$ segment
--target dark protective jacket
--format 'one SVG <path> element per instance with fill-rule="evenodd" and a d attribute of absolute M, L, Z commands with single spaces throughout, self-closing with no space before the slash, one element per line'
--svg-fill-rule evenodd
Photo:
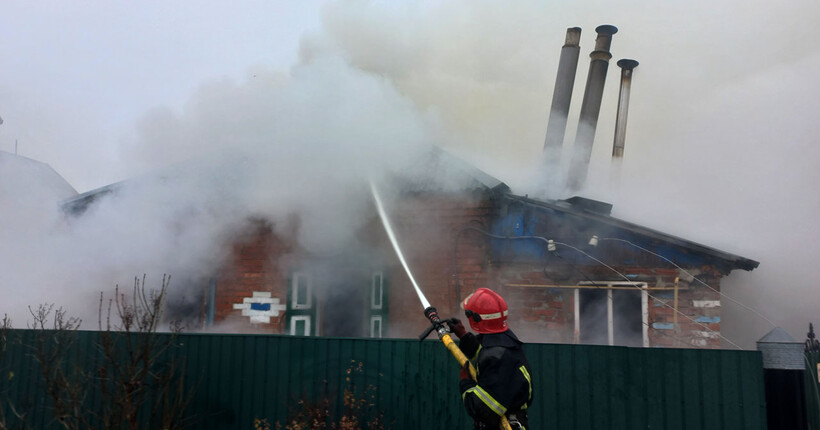
<path fill-rule="evenodd" d="M 485 428 L 498 429 L 501 415 L 515 414 L 526 428 L 526 410 L 532 402 L 533 390 L 530 367 L 520 341 L 510 329 L 503 333 L 475 335 L 469 332 L 461 338 L 460 348 L 471 361 L 477 370 L 477 381 L 468 378 L 460 380 L 460 389 L 464 404 L 470 416 L 474 418 L 476 429 Z"/>

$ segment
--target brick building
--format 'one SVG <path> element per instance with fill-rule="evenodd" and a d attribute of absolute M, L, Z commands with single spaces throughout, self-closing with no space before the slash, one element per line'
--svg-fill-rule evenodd
<path fill-rule="evenodd" d="M 411 271 L 430 302 L 446 317 L 463 315 L 458 304 L 477 287 L 488 287 L 500 292 L 509 303 L 511 326 L 525 341 L 643 346 L 720 347 L 720 279 L 734 270 L 754 270 L 757 262 L 611 217 L 611 205 L 579 197 L 555 201 L 543 201 L 513 194 L 504 183 L 440 152 L 433 159 L 433 173 L 422 180 L 395 179 L 401 194 L 388 209 Z M 202 276 L 211 280 L 202 286 L 201 308 L 195 309 L 194 317 L 205 329 L 229 326 L 234 331 L 330 336 L 415 337 L 427 327 L 422 308 L 410 282 L 387 239 L 374 206 L 367 217 L 367 226 L 356 233 L 357 241 L 337 254 L 314 255 L 298 245 L 299 218 L 296 214 L 288 225 L 275 225 L 262 218 L 249 219 L 244 233 L 232 239 L 230 256 L 219 269 Z M 77 209 L 92 203 L 99 193 L 89 192 L 67 203 Z M 439 179 L 443 171 L 460 186 L 444 186 Z M 112 193 L 111 186 L 101 192 Z"/>

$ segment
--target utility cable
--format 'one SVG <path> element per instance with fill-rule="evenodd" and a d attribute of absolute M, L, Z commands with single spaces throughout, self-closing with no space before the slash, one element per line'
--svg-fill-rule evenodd
<path fill-rule="evenodd" d="M 651 254 L 667 262 L 689 276 L 702 285 L 723 297 L 740 306 L 752 312 L 763 319 L 774 327 L 778 326 L 760 312 L 750 307 L 712 287 L 669 259 L 657 253 L 624 239 L 616 238 L 598 238 L 599 241 L 614 241 L 623 242 L 641 250 Z"/>
<path fill-rule="evenodd" d="M 692 346 L 698 346 L 693 344 L 690 340 L 678 337 L 667 333 L 663 331 L 656 330 L 651 327 L 648 322 L 641 320 L 641 324 L 651 329 L 655 330 L 654 332 L 661 335 L 672 339 L 678 342 Z M 584 278 L 594 287 L 599 290 L 605 288 L 601 286 L 599 281 L 595 281 L 590 278 L 586 273 L 579 269 L 573 264 L 572 269 Z M 566 261 L 557 251 L 553 251 L 552 253 L 559 258 Z M 629 284 L 632 284 L 631 280 Z"/>
<path fill-rule="evenodd" d="M 493 234 L 475 227 L 467 226 L 458 231 L 457 237 L 465 231 L 470 230 L 475 231 L 492 238 L 506 240 L 522 240 L 526 239 L 533 240 L 538 240 L 546 243 L 549 251 L 554 253 L 555 251 L 549 248 L 554 245 L 559 245 L 567 247 L 576 251 L 614 272 L 624 279 L 630 284 L 640 291 L 645 292 L 641 288 L 635 285 L 633 281 L 612 267 L 600 260 L 577 248 L 568 244 L 562 242 L 558 242 L 539 236 L 517 236 L 513 237 Z M 705 329 L 708 333 L 713 333 L 742 351 L 744 349 L 720 333 L 710 329 L 709 327 L 696 321 L 687 315 L 683 313 L 646 291 L 647 296 L 669 308 Z M 657 330 L 654 332 L 661 333 L 668 337 L 672 337 L 679 341 L 687 343 L 695 347 L 691 342 L 680 339 Z M 649 327 L 648 323 L 643 324 Z"/>
<path fill-rule="evenodd" d="M 696 321 L 684 313 L 665 302 L 658 299 L 647 292 L 647 295 L 667 307 L 668 307 L 678 314 L 684 317 L 694 323 L 704 328 L 706 331 L 714 333 L 727 342 L 739 349 L 743 351 L 743 348 L 721 334 L 710 329 L 705 325 Z M 568 247 L 595 261 L 613 271 L 628 282 L 633 283 L 630 279 L 612 267 L 600 260 L 573 246 L 560 242 L 554 242 L 556 245 L 560 245 Z M 640 289 L 640 288 L 636 286 L 634 287 Z"/>
<path fill-rule="evenodd" d="M 776 328 L 776 324 L 757 311 L 747 306 L 728 296 L 726 296 L 699 279 L 695 277 L 690 273 L 679 266 L 667 258 L 660 255 L 626 240 L 615 238 L 600 238 L 597 240 L 607 240 L 622 241 L 652 254 L 668 262 L 684 272 L 691 276 L 700 283 L 713 291 L 715 291 L 722 296 L 726 297 L 731 301 L 738 304 L 743 307 L 750 310 L 768 322 Z M 550 211 L 550 208 L 545 207 L 534 203 L 527 199 L 517 198 L 516 201 L 539 210 L 546 211 Z"/>

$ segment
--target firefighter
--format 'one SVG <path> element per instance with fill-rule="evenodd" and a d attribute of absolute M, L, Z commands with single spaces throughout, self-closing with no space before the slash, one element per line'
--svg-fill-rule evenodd
<path fill-rule="evenodd" d="M 463 324 L 457 319 L 448 320 L 451 331 L 461 340 L 459 347 L 474 365 L 477 371 L 477 382 L 471 379 L 466 366 L 460 371 L 460 389 L 466 410 L 473 419 L 475 429 L 499 429 L 501 415 L 506 415 L 513 429 L 527 429 L 527 418 L 526 409 L 532 404 L 533 392 L 530 367 L 524 352 L 521 342 L 507 325 L 508 308 L 503 298 L 492 290 L 480 287 L 463 301 L 462 306 L 471 327 L 478 335 L 468 333 Z"/>

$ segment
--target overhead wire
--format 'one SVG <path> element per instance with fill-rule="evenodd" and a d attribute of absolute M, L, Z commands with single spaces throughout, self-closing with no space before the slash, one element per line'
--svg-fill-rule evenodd
<path fill-rule="evenodd" d="M 671 260 L 661 255 L 627 240 L 618 238 L 603 238 L 599 237 L 598 241 L 614 241 L 623 242 L 643 251 L 653 255 L 667 262 L 675 267 L 679 270 L 691 277 L 700 284 L 723 297 L 740 306 L 752 312 L 763 319 L 774 327 L 778 326 L 777 325 L 761 313 L 753 308 L 748 306 L 718 290 L 712 287 L 700 279 Z"/>
<path fill-rule="evenodd" d="M 708 332 L 714 333 L 722 339 L 739 349 L 742 350 L 744 349 L 720 333 L 710 329 L 709 327 L 702 323 L 696 321 L 684 313 L 662 300 L 660 300 L 647 292 L 647 295 L 680 315 L 703 328 Z M 626 276 L 610 266 L 580 249 L 568 244 L 560 242 L 554 242 L 556 245 L 560 245 L 568 247 L 595 261 L 611 270 L 630 283 L 633 282 Z M 636 288 L 640 288 L 636 286 Z"/>
<path fill-rule="evenodd" d="M 614 238 L 598 238 L 598 240 L 611 240 L 624 242 L 664 260 L 693 278 L 695 280 L 702 285 L 744 308 L 752 312 L 763 319 L 774 327 L 778 326 L 760 312 L 721 292 L 715 289 L 678 265 L 671 260 L 659 254 L 624 239 Z M 527 198 L 521 198 L 519 197 L 514 200 L 527 206 L 543 211 L 550 211 L 551 209 L 535 203 Z"/>
<path fill-rule="evenodd" d="M 666 333 L 665 331 L 655 330 L 656 333 L 662 336 L 670 338 L 678 342 L 691 345 L 692 346 L 697 346 L 687 339 L 682 338 Z M 604 287 L 600 286 L 600 282 L 592 280 L 588 275 L 573 265 L 572 267 L 574 271 L 581 275 L 584 278 L 593 286 L 597 289 L 604 289 Z M 648 328 L 654 329 L 648 322 L 641 319 L 641 323 Z M 559 258 L 565 260 L 556 250 L 552 253 Z M 631 280 L 629 284 L 632 284 Z"/>
<path fill-rule="evenodd" d="M 456 242 L 464 231 L 472 230 L 492 238 L 506 240 L 537 240 L 546 243 L 549 250 L 550 245 L 559 245 L 567 247 L 576 251 L 612 271 L 618 275 L 641 292 L 645 292 L 647 296 L 669 308 L 683 316 L 689 320 L 705 329 L 708 333 L 713 333 L 730 344 L 741 350 L 744 350 L 739 345 L 705 325 L 696 321 L 650 293 L 642 289 L 626 276 L 602 261 L 575 247 L 565 243 L 556 241 L 539 236 L 509 236 L 497 235 L 472 226 L 468 226 L 461 229 L 457 232 Z M 667 334 L 661 331 L 655 330 L 655 332 L 691 345 L 696 346 L 689 341 Z M 641 322 L 649 327 L 648 323 Z"/>

